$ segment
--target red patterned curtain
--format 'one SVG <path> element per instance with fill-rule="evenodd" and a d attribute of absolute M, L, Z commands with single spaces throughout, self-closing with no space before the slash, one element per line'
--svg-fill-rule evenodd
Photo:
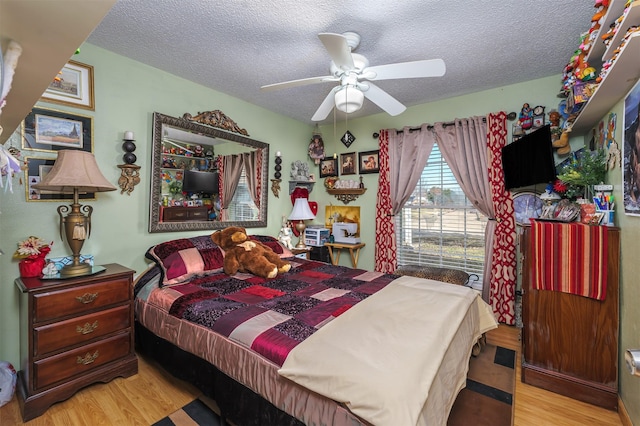
<path fill-rule="evenodd" d="M 516 274 L 516 236 L 513 200 L 510 192 L 505 189 L 501 150 L 507 144 L 506 112 L 488 114 L 487 131 L 487 138 L 489 159 L 488 163 L 490 186 L 496 221 L 491 262 L 492 266 L 491 272 L 489 300 L 498 321 L 510 325 L 515 324 L 515 296 Z"/>
<path fill-rule="evenodd" d="M 392 273 L 396 270 L 397 266 L 395 231 L 393 218 L 391 214 L 392 210 L 392 206 L 390 192 L 390 183 L 389 178 L 390 174 L 389 161 L 389 138 L 387 130 L 381 130 L 379 138 L 379 174 L 378 189 L 376 207 L 376 236 L 374 260 L 375 260 L 374 270 L 386 273 Z"/>

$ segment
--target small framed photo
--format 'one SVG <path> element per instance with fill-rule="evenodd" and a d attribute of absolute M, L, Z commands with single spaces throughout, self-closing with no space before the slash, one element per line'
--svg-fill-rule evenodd
<path fill-rule="evenodd" d="M 65 201 L 73 200 L 73 193 L 59 193 L 52 191 L 39 190 L 32 187 L 34 185 L 41 182 L 53 167 L 56 159 L 47 159 L 27 156 L 25 159 L 28 165 L 25 171 L 25 181 L 28 183 L 25 185 L 26 195 L 26 201 Z M 85 200 L 95 200 L 95 193 L 79 193 L 79 198 Z"/>
<path fill-rule="evenodd" d="M 22 148 L 31 150 L 49 152 L 56 152 L 63 149 L 77 149 L 93 153 L 93 121 L 92 117 L 73 114 L 67 112 L 42 108 L 33 108 L 24 120 L 21 126 L 22 136 Z"/>
<path fill-rule="evenodd" d="M 359 152 L 359 174 L 375 173 L 379 173 L 379 150 L 373 151 Z"/>
<path fill-rule="evenodd" d="M 538 128 L 544 126 L 545 122 L 545 116 L 543 115 L 535 115 L 537 116 L 533 116 L 533 127 Z"/>
<path fill-rule="evenodd" d="M 349 175 L 356 174 L 356 156 L 354 151 L 350 153 L 345 153 L 340 155 L 340 175 Z"/>
<path fill-rule="evenodd" d="M 338 176 L 338 162 L 337 158 L 330 157 L 326 157 L 320 161 L 319 168 L 319 174 L 320 178 L 331 177 Z"/>
<path fill-rule="evenodd" d="M 93 68 L 92 66 L 73 61 L 69 61 L 58 74 L 47 88 L 42 96 L 42 101 L 55 103 L 85 109 L 94 110 L 94 91 Z"/>

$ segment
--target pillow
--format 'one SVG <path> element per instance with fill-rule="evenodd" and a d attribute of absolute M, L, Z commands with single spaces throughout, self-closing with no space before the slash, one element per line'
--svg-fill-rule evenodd
<path fill-rule="evenodd" d="M 294 255 L 291 251 L 280 243 L 277 238 L 271 236 L 265 235 L 249 235 L 249 239 L 259 242 L 267 246 L 273 250 L 281 258 L 293 257 Z"/>
<path fill-rule="evenodd" d="M 157 245 L 150 248 L 145 255 L 149 259 L 154 261 L 161 268 L 162 274 L 161 286 L 181 283 L 187 281 L 194 276 L 199 276 L 215 274 L 221 272 L 223 267 L 224 251 L 212 241 L 210 235 L 172 240 Z M 293 257 L 293 253 L 288 249 L 280 244 L 276 238 L 266 235 L 249 235 L 249 239 L 262 243 L 269 247 L 282 258 Z"/>
<path fill-rule="evenodd" d="M 397 269 L 394 274 L 399 275 L 407 275 L 421 278 L 430 279 L 447 283 L 459 285 L 466 285 L 469 279 L 469 274 L 461 270 L 450 268 L 444 268 L 414 265 L 405 265 Z"/>
<path fill-rule="evenodd" d="M 222 250 L 211 240 L 210 235 L 196 237 L 172 240 L 151 247 L 145 255 L 149 259 L 155 261 L 162 271 L 162 278 L 161 285 L 170 285 L 184 282 L 197 275 L 207 275 L 222 272 L 224 255 Z"/>

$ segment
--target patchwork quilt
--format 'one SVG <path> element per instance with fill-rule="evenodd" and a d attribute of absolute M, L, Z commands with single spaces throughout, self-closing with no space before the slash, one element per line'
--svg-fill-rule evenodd
<path fill-rule="evenodd" d="M 280 367 L 291 350 L 322 327 L 364 299 L 377 292 L 398 277 L 394 275 L 367 271 L 296 258 L 291 260 L 292 270 L 273 279 L 267 279 L 248 274 L 227 275 L 223 273 L 191 277 L 188 282 L 161 287 L 150 294 L 155 298 L 161 297 L 165 300 L 147 301 L 155 305 L 167 307 L 170 315 L 205 327 L 257 352 Z M 135 287 L 137 292 L 146 282 L 142 278 Z"/>

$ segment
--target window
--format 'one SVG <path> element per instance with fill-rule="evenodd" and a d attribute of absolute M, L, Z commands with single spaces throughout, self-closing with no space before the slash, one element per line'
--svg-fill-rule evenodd
<path fill-rule="evenodd" d="M 228 210 L 228 221 L 254 221 L 258 219 L 259 210 L 252 199 L 247 184 L 247 180 L 244 168 L 243 168 L 237 188 Z"/>
<path fill-rule="evenodd" d="M 484 245 L 484 235 L 487 219 L 468 201 L 436 144 L 433 148 L 427 163 L 413 193 L 395 219 L 398 265 L 412 264 L 459 269 L 482 276 L 483 271 L 485 250 Z"/>

